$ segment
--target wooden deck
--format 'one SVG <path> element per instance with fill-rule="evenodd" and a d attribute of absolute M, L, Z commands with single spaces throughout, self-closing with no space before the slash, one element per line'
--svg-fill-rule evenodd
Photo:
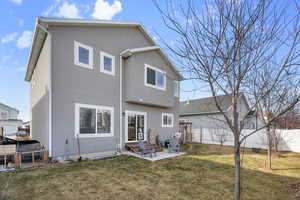
<path fill-rule="evenodd" d="M 125 146 L 127 149 L 135 153 L 140 153 L 139 145 L 138 142 L 135 142 L 131 143 L 126 143 Z M 145 147 L 147 148 L 151 147 L 155 149 L 155 152 L 159 152 L 163 151 L 163 148 L 159 146 L 158 145 L 145 143 Z"/>

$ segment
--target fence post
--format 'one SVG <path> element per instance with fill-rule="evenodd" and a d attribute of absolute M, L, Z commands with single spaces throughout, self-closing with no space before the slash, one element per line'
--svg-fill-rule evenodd
<path fill-rule="evenodd" d="M 17 152 L 15 155 L 15 168 L 21 168 L 21 153 Z"/>

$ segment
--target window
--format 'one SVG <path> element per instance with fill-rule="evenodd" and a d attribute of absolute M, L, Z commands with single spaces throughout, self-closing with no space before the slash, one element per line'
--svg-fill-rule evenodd
<path fill-rule="evenodd" d="M 146 64 L 145 65 L 145 85 L 148 86 L 159 89 L 164 90 L 166 90 L 166 74 L 165 72 L 158 69 L 154 67 L 150 66 Z"/>
<path fill-rule="evenodd" d="M 7 112 L 1 112 L 1 118 L 0 119 L 4 119 L 4 120 L 8 119 L 8 115 Z"/>
<path fill-rule="evenodd" d="M 173 127 L 174 115 L 170 113 L 162 113 L 162 127 Z"/>
<path fill-rule="evenodd" d="M 88 68 L 93 69 L 93 48 L 86 45 L 80 43 L 76 41 L 74 41 L 74 64 L 79 66 Z"/>
<path fill-rule="evenodd" d="M 115 56 L 113 56 L 104 52 L 101 51 L 100 54 L 100 71 L 104 73 L 110 74 L 111 75 L 115 75 Z"/>
<path fill-rule="evenodd" d="M 77 134 L 81 137 L 94 137 L 92 136 L 98 137 L 113 136 L 113 115 L 114 109 L 113 107 L 101 106 L 97 106 L 82 104 L 75 104 L 75 112 L 76 136 Z"/>
<path fill-rule="evenodd" d="M 179 81 L 173 81 L 173 93 L 175 97 L 179 97 L 179 92 L 180 88 L 179 85 Z"/>

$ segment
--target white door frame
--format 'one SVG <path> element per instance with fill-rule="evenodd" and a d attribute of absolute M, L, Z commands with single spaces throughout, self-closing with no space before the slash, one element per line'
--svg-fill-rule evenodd
<path fill-rule="evenodd" d="M 142 141 L 147 141 L 147 113 L 145 112 L 136 111 L 132 111 L 126 110 L 125 113 L 125 142 L 128 143 L 137 142 L 137 140 L 135 141 L 128 141 L 128 117 L 130 114 L 134 114 L 143 115 L 144 117 L 144 140 Z"/>

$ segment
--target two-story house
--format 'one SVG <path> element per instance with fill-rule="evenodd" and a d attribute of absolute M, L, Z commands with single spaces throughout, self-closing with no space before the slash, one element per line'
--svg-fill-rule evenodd
<path fill-rule="evenodd" d="M 147 140 L 147 133 L 150 127 L 162 138 L 168 138 L 173 133 L 178 131 L 179 111 L 179 82 L 183 78 L 161 49 L 149 35 L 140 23 L 132 22 L 108 21 L 73 19 L 45 18 L 37 18 L 25 80 L 30 82 L 31 122 L 32 138 L 38 140 L 48 149 L 51 157 L 70 155 L 94 153 L 111 153 L 123 150 L 126 143 L 135 142 L 140 139 Z"/>
<path fill-rule="evenodd" d="M 4 104 L 0 103 L 0 135 L 7 136 L 12 136 L 16 134 L 18 130 L 18 127 L 22 126 L 22 120 L 19 120 L 18 118 L 19 110 L 16 109 Z"/>

